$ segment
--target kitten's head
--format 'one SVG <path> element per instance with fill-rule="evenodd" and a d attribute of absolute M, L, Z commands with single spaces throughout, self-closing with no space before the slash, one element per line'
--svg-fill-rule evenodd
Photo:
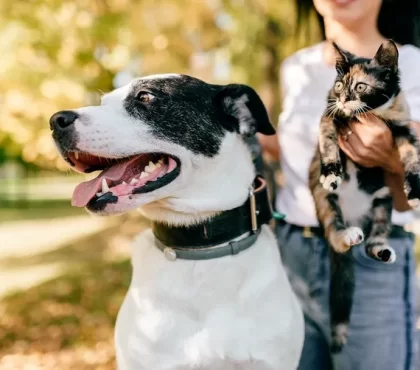
<path fill-rule="evenodd" d="M 337 57 L 336 64 L 337 75 L 334 86 L 330 91 L 328 98 L 328 104 L 327 113 L 342 116 L 349 117 L 375 109 L 385 105 L 391 101 L 400 92 L 399 81 L 398 58 L 398 50 L 396 44 L 390 40 L 386 40 L 379 48 L 373 59 L 361 58 L 339 48 L 334 42 L 332 43 Z"/>

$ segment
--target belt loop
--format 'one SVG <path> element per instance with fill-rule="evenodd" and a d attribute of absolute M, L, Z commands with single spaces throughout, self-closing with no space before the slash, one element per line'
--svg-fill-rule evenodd
<path fill-rule="evenodd" d="M 312 238 L 313 236 L 313 234 L 310 227 L 309 226 L 305 226 L 304 225 L 302 234 L 304 238 Z"/>

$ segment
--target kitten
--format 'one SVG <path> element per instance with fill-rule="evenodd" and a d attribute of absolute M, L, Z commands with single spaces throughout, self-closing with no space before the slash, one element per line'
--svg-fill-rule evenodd
<path fill-rule="evenodd" d="M 310 168 L 309 182 L 319 221 L 330 247 L 331 278 L 330 293 L 331 345 L 332 352 L 339 352 L 346 342 L 354 289 L 354 277 L 351 247 L 365 240 L 366 253 L 374 259 L 387 263 L 393 263 L 396 258 L 395 251 L 387 245 L 387 239 L 391 230 L 392 197 L 384 179 L 384 171 L 380 168 L 365 168 L 351 161 L 338 146 L 338 135 L 349 131 L 347 124 L 358 116 L 368 112 L 382 119 L 390 128 L 405 171 L 405 191 L 411 207 L 419 203 L 420 191 L 419 141 L 409 125 L 409 112 L 401 91 L 398 66 L 398 49 L 393 41 L 387 40 L 379 48 L 373 59 L 360 58 L 339 48 L 336 44 L 332 43 L 337 55 L 336 67 L 337 75 L 333 88 L 329 91 L 327 106 L 320 123 L 319 144 Z"/>

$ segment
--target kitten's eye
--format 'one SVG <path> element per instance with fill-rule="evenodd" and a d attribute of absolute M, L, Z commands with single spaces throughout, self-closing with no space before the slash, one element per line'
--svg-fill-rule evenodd
<path fill-rule="evenodd" d="M 136 100 L 137 100 L 143 103 L 147 103 L 154 99 L 154 95 L 151 94 L 151 93 L 144 91 L 140 91 L 136 96 Z"/>
<path fill-rule="evenodd" d="M 367 85 L 363 83 L 358 83 L 356 86 L 356 91 L 360 93 L 365 91 L 367 89 Z"/>
<path fill-rule="evenodd" d="M 343 88 L 343 83 L 339 81 L 338 80 L 335 84 L 334 88 L 336 92 L 340 92 Z"/>

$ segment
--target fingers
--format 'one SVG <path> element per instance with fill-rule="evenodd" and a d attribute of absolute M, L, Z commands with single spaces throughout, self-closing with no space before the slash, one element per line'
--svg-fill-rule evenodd
<path fill-rule="evenodd" d="M 379 124 L 380 125 L 385 123 L 381 120 L 381 119 L 374 115 L 370 113 L 364 113 L 366 114 L 359 115 L 357 116 L 357 120 L 361 123 L 367 125 L 375 124 Z"/>
<path fill-rule="evenodd" d="M 339 137 L 339 145 L 341 149 L 350 159 L 354 161 L 354 155 L 352 147 L 348 143 L 348 142 L 341 139 L 341 137 Z"/>
<path fill-rule="evenodd" d="M 347 140 L 344 140 L 342 136 L 339 136 L 338 141 L 340 147 L 343 151 L 352 161 L 357 162 L 359 155 L 358 157 L 357 153 L 354 148 L 353 145 L 358 145 L 357 141 L 358 139 L 353 135 L 355 134 L 350 134 L 347 138 Z"/>
<path fill-rule="evenodd" d="M 344 138 L 341 134 L 338 138 L 339 145 L 342 150 L 353 162 L 369 167 L 369 161 L 366 163 L 365 159 L 366 155 L 366 148 L 364 144 L 356 131 L 351 130 L 351 134 L 347 133 Z"/>
<path fill-rule="evenodd" d="M 379 118 L 374 116 L 371 113 L 368 118 L 365 116 L 358 118 L 360 122 L 351 122 L 349 126 L 355 135 L 358 136 L 363 145 L 368 148 L 375 147 L 379 145 L 383 146 L 384 145 L 388 147 L 393 145 L 393 140 L 391 131 L 384 121 Z"/>

